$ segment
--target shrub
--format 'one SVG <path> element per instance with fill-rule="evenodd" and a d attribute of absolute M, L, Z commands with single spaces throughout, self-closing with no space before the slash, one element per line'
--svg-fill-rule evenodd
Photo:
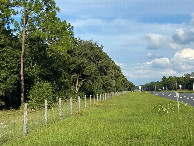
<path fill-rule="evenodd" d="M 35 83 L 33 87 L 31 89 L 29 93 L 29 107 L 32 108 L 40 108 L 44 107 L 44 100 L 47 100 L 48 106 L 49 107 L 51 107 L 55 100 L 52 87 L 50 83 L 48 82 L 40 81 L 42 82 L 39 82 Z"/>

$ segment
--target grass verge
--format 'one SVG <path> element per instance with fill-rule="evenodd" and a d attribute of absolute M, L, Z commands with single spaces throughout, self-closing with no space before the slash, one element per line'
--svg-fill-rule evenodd
<path fill-rule="evenodd" d="M 111 99 L 99 107 L 95 107 L 90 110 L 86 111 L 81 115 L 77 115 L 65 118 L 62 120 L 34 130 L 29 133 L 26 137 L 19 138 L 15 138 L 7 142 L 5 145 L 68 145 L 166 145 L 193 145 L 194 141 L 194 108 L 183 103 L 181 104 L 179 115 L 177 112 L 176 102 L 171 100 L 144 93 L 128 93 Z"/>

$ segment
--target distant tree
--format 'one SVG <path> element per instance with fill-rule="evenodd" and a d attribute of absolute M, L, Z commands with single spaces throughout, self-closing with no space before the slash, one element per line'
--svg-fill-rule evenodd
<path fill-rule="evenodd" d="M 163 75 L 162 80 L 160 83 L 159 81 L 155 82 L 145 83 L 147 84 L 143 85 L 143 89 L 144 87 L 147 90 L 151 90 L 149 91 L 153 90 L 154 86 L 156 86 L 160 88 L 165 87 L 170 90 L 176 90 L 180 88 L 177 86 L 181 85 L 182 87 L 182 89 L 188 90 L 192 90 L 193 80 L 191 77 L 192 76 L 194 76 L 194 72 L 190 73 L 192 74 L 184 74 L 184 76 L 180 77 L 173 76 L 169 76 L 168 78 L 164 76 Z"/>
<path fill-rule="evenodd" d="M 190 75 L 190 77 L 194 77 L 194 73 L 193 71 Z"/>
<path fill-rule="evenodd" d="M 178 89 L 180 89 L 179 85 L 182 85 L 180 86 L 185 87 L 185 82 L 184 77 L 176 77 L 178 86 Z"/>
<path fill-rule="evenodd" d="M 162 78 L 162 83 L 163 87 L 167 90 L 168 86 L 167 88 L 167 79 L 164 75 Z"/>
<path fill-rule="evenodd" d="M 184 81 L 185 85 L 184 83 L 184 89 L 188 89 L 191 90 L 192 88 L 192 83 L 191 74 L 184 74 Z"/>
<path fill-rule="evenodd" d="M 174 77 L 170 76 L 169 77 L 168 79 L 167 77 L 167 83 L 169 90 L 175 90 L 176 88 L 176 79 Z"/>

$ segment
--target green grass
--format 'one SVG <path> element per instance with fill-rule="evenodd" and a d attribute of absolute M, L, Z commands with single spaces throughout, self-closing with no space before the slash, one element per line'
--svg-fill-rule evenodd
<path fill-rule="evenodd" d="M 22 137 L 23 137 L 23 130 L 22 132 L 23 124 L 23 116 L 24 118 L 23 112 L 23 108 L 22 106 L 20 110 L 8 110 L 0 111 L 0 146 L 8 141 L 12 139 L 16 139 Z M 28 116 L 27 114 L 28 119 L 27 130 L 28 128 L 28 133 L 32 133 L 30 132 L 33 131 L 38 128 L 45 126 L 44 113 L 44 109 L 34 110 L 28 109 Z M 60 121 L 58 104 L 55 104 L 53 108 L 49 109 L 48 110 L 48 124 L 50 124 L 55 122 Z M 70 115 L 70 104 L 68 99 L 68 102 L 62 101 L 62 114 L 63 118 L 68 118 Z M 74 99 L 73 101 L 73 116 L 79 114 L 78 111 L 78 104 Z M 82 113 L 84 108 L 84 102 L 82 99 L 81 103 L 81 107 L 82 109 L 80 113 Z M 89 108 L 89 100 L 87 100 L 87 104 Z M 93 105 L 93 100 L 92 102 L 92 107 Z"/>
<path fill-rule="evenodd" d="M 46 126 L 41 126 L 30 131 L 28 135 L 24 137 L 16 137 L 9 140 L 5 145 L 53 145 L 166 145 L 180 145 L 189 146 L 194 144 L 194 108 L 188 105 L 181 103 L 179 115 L 177 112 L 177 106 L 175 101 L 145 93 L 126 93 L 128 94 L 121 95 L 114 98 L 110 99 L 100 106 L 94 106 L 92 109 L 84 111 L 80 114 L 63 118 L 63 120 L 59 120 L 52 122 Z"/>

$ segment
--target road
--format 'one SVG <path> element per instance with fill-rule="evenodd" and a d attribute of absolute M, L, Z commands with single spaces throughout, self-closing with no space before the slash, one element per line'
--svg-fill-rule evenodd
<path fill-rule="evenodd" d="M 194 93 L 179 93 L 179 101 L 183 101 L 184 103 L 188 103 L 189 105 L 194 106 Z M 174 92 L 151 92 L 151 94 L 162 97 L 168 98 L 173 100 L 177 100 L 176 95 L 176 93 Z"/>

